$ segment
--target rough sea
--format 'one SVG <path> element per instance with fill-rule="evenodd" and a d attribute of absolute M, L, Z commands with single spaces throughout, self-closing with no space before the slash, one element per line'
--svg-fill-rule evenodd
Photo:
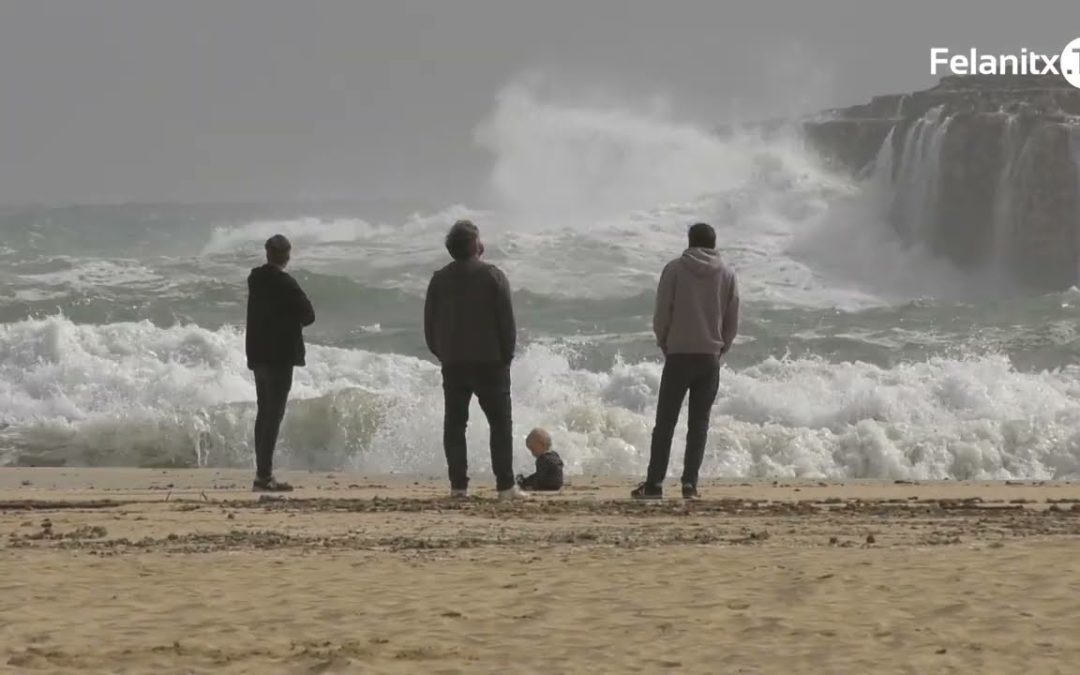
<path fill-rule="evenodd" d="M 828 173 L 794 135 L 718 137 L 707 129 L 617 108 L 556 105 L 510 89 L 476 135 L 493 160 L 483 203 L 412 209 L 251 206 L 33 206 L 0 208 L 0 463 L 59 463 L 99 466 L 251 466 L 254 387 L 242 350 L 246 274 L 261 261 L 263 240 L 280 231 L 295 245 L 291 270 L 315 303 L 317 323 L 306 331 L 309 366 L 298 370 L 279 448 L 282 466 L 313 469 L 348 468 L 372 472 L 443 473 L 440 373 L 425 350 L 421 328 L 423 293 L 432 271 L 446 263 L 441 237 L 456 218 L 470 217 L 480 226 L 488 260 L 505 269 L 514 290 L 521 345 L 512 370 L 516 437 L 539 425 L 550 429 L 570 474 L 642 474 L 662 366 L 650 332 L 653 293 L 662 264 L 683 251 L 687 226 L 701 219 L 716 226 L 721 252 L 739 274 L 743 313 L 741 335 L 724 364 L 703 470 L 705 476 L 924 479 L 1078 478 L 1080 470 L 1080 291 L 1035 294 L 1013 288 L 990 270 L 960 270 L 898 240 L 881 215 L 891 187 Z M 475 403 L 469 435 L 474 477 L 487 471 L 487 427 Z M 680 471 L 684 425 L 677 434 L 671 473 Z M 519 442 L 517 468 L 530 460 Z"/>

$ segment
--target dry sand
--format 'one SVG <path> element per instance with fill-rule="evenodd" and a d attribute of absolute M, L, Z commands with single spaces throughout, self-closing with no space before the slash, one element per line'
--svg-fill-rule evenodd
<path fill-rule="evenodd" d="M 703 501 L 638 503 L 627 501 L 628 480 L 578 480 L 564 494 L 510 507 L 494 502 L 486 485 L 468 502 L 448 502 L 443 481 L 342 474 L 287 474 L 301 489 L 286 499 L 262 500 L 249 492 L 246 472 L 60 469 L 0 469 L 0 672 L 99 673 L 1077 673 L 1080 667 L 1080 486 L 1069 484 L 728 483 L 703 485 Z"/>

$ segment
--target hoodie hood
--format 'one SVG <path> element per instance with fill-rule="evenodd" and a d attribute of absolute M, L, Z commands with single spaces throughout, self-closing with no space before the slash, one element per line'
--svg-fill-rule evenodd
<path fill-rule="evenodd" d="M 685 249 L 679 261 L 683 267 L 692 273 L 699 276 L 713 276 L 723 269 L 723 263 L 717 250 L 697 247 Z"/>
<path fill-rule="evenodd" d="M 254 278 L 265 277 L 263 276 L 274 275 L 283 272 L 283 270 L 269 264 L 265 264 L 251 269 L 250 276 Z"/>
<path fill-rule="evenodd" d="M 738 291 L 734 272 L 724 264 L 716 250 L 711 248 L 691 247 L 665 266 L 657 288 L 653 325 L 658 344 L 666 355 L 677 354 L 695 354 L 722 355 L 726 353 L 736 335 L 738 326 Z"/>

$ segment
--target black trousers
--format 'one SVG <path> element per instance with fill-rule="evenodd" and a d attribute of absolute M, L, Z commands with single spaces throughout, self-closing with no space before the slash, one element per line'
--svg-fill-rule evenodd
<path fill-rule="evenodd" d="M 293 366 L 267 365 L 254 366 L 257 401 L 257 413 L 254 432 L 255 438 L 256 476 L 260 479 L 269 479 L 273 474 L 273 455 L 293 378 Z"/>
<path fill-rule="evenodd" d="M 515 486 L 513 467 L 512 410 L 509 367 L 499 364 L 444 365 L 442 372 L 445 403 L 443 439 L 451 489 L 466 489 L 469 483 L 466 434 L 471 398 L 475 394 L 489 423 L 491 463 L 496 480 L 496 489 L 502 491 Z"/>
<path fill-rule="evenodd" d="M 706 354 L 672 354 L 667 356 L 662 375 L 650 452 L 650 459 L 646 481 L 653 485 L 660 485 L 666 476 L 674 432 L 684 399 L 689 392 L 687 437 L 682 482 L 696 485 L 705 450 L 711 411 L 718 391 L 719 379 L 719 356 Z"/>

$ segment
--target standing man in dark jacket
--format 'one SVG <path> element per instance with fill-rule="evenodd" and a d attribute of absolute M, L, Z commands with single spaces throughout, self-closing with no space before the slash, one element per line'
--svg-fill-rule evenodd
<path fill-rule="evenodd" d="M 427 290 L 424 321 L 427 346 L 442 365 L 445 408 L 443 440 L 453 498 L 466 498 L 469 484 L 466 434 L 471 398 L 475 394 L 489 423 L 491 460 L 499 498 L 507 501 L 526 497 L 516 485 L 513 470 L 512 414 L 510 368 L 516 345 L 516 328 L 509 284 L 501 270 L 480 260 L 484 250 L 477 227 L 469 220 L 454 223 L 444 241 L 453 261 L 434 273 Z"/>
<path fill-rule="evenodd" d="M 293 490 L 290 485 L 273 477 L 273 454 L 291 386 L 294 366 L 305 366 L 305 348 L 301 329 L 314 323 L 314 313 L 311 303 L 294 278 L 284 271 L 291 256 L 291 244 L 285 236 L 277 234 L 265 242 L 267 264 L 252 270 L 248 278 L 249 293 L 247 306 L 246 351 L 248 366 L 254 373 L 257 397 L 257 412 L 255 428 L 256 477 L 252 488 L 256 491 L 284 492 Z"/>
<path fill-rule="evenodd" d="M 735 274 L 722 261 L 716 249 L 716 233 L 707 223 L 697 223 L 689 229 L 689 246 L 680 257 L 672 261 L 664 268 L 658 285 L 653 324 L 656 340 L 665 357 L 650 451 L 650 460 L 646 480 L 630 494 L 637 499 L 662 499 L 662 484 L 667 471 L 674 431 L 684 399 L 689 391 L 687 436 L 682 483 L 682 496 L 687 499 L 697 498 L 698 473 L 703 460 L 711 410 L 718 391 L 719 379 L 719 360 L 731 347 L 738 331 L 739 297 Z"/>

